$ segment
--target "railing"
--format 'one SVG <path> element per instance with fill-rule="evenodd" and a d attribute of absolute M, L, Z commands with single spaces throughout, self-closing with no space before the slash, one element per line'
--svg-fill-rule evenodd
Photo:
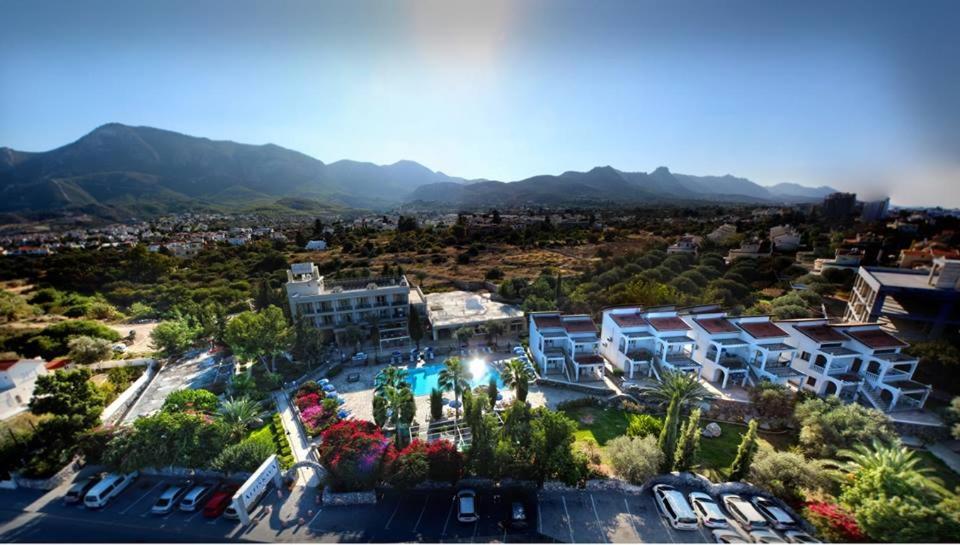
<path fill-rule="evenodd" d="M 883 377 L 883 382 L 893 382 L 910 379 L 911 373 L 904 371 L 899 371 L 888 370 Z"/>

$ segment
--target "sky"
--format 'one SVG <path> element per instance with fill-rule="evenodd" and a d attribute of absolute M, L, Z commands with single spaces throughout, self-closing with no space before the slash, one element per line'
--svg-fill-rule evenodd
<path fill-rule="evenodd" d="M 483 1 L 322 1 L 170 0 L 104 1 L 1 0 L 0 13 L 0 145 L 32 152 L 63 146 L 106 122 L 153 126 L 209 138 L 282 145 L 328 162 L 346 158 L 385 164 L 408 158 L 450 175 L 511 181 L 531 176 L 610 165 L 626 171 L 650 171 L 662 165 L 686 174 L 734 174 L 767 185 L 786 182 L 856 191 L 861 198 L 892 197 L 894 204 L 960 206 L 960 19 L 960 1 L 817 0 L 585 1 L 551 0 Z"/>

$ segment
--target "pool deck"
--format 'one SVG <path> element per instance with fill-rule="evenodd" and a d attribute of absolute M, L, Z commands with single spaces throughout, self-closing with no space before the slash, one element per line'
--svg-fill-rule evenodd
<path fill-rule="evenodd" d="M 374 381 L 376 376 L 387 364 L 367 366 L 348 367 L 331 381 L 345 401 L 342 407 L 351 412 L 354 418 L 373 421 L 372 409 Z M 533 407 L 546 406 L 554 409 L 557 404 L 564 401 L 586 397 L 584 393 L 551 387 L 547 387 L 531 384 L 527 400 Z M 430 416 L 429 395 L 419 395 L 414 397 L 416 402 L 416 420 L 425 425 Z M 500 352 L 483 356 L 488 362 L 512 358 L 513 354 L 509 352 Z M 514 397 L 512 390 L 502 389 L 503 401 L 508 404 Z M 359 374 L 360 378 L 355 382 L 348 382 L 346 377 L 352 374 Z M 443 358 L 439 357 L 425 365 L 441 363 Z M 452 392 L 444 392 L 444 398 L 452 399 Z M 452 414 L 454 410 L 444 407 Z M 416 367 L 408 364 L 407 369 Z M 427 428 L 423 424 L 422 429 Z"/>

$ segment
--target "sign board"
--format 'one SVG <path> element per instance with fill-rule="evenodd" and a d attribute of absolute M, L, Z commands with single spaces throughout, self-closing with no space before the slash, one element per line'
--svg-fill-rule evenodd
<path fill-rule="evenodd" d="M 238 515 L 242 525 L 250 524 L 249 509 L 255 506 L 265 493 L 271 482 L 278 488 L 281 484 L 281 469 L 276 455 L 270 455 L 237 491 L 232 498 L 232 504 Z"/>

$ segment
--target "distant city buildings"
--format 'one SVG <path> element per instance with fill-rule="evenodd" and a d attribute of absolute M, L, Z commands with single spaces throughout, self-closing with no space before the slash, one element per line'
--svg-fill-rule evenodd
<path fill-rule="evenodd" d="M 889 208 L 890 198 L 885 198 L 885 199 L 874 201 L 864 202 L 860 218 L 863 222 L 875 222 L 880 221 L 886 218 Z"/>
<path fill-rule="evenodd" d="M 853 214 L 856 204 L 856 195 L 852 193 L 837 192 L 831 194 L 824 198 L 821 208 L 821 213 L 826 220 L 833 222 L 846 220 Z"/>

